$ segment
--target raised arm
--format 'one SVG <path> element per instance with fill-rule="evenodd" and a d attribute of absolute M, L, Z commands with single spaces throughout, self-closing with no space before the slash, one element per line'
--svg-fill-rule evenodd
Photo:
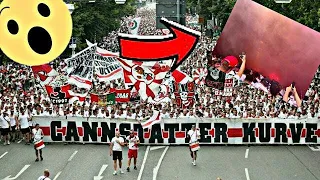
<path fill-rule="evenodd" d="M 295 87 L 294 89 L 293 87 L 294 97 L 297 104 L 298 109 L 300 107 L 301 107 L 302 102 L 301 99 L 298 94 Z"/>
<path fill-rule="evenodd" d="M 242 74 L 244 73 L 246 61 L 246 55 L 242 55 L 241 57 L 242 63 L 238 72 L 237 71 L 237 75 L 241 78 Z"/>
<path fill-rule="evenodd" d="M 292 88 L 291 84 L 290 86 L 287 87 L 284 95 L 283 96 L 283 101 L 285 101 L 287 103 L 289 99 L 289 93 L 291 92 Z"/>

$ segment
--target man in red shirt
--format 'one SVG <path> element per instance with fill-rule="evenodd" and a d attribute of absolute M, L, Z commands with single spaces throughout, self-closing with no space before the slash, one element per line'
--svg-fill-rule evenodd
<path fill-rule="evenodd" d="M 134 158 L 134 169 L 137 170 L 136 164 L 137 162 L 138 151 L 138 147 L 139 143 L 140 143 L 139 138 L 138 136 L 134 135 L 134 131 L 132 130 L 131 129 L 129 137 L 128 135 L 126 139 L 128 141 L 128 145 L 129 149 L 128 154 L 128 165 L 127 169 L 128 173 L 130 171 L 131 159 Z"/>

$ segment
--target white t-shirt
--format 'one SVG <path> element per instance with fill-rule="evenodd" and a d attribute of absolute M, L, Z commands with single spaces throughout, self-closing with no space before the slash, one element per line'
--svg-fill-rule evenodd
<path fill-rule="evenodd" d="M 29 123 L 28 120 L 29 116 L 26 114 L 24 115 L 20 115 L 19 119 L 20 121 L 21 129 L 24 129 L 29 127 Z"/>
<path fill-rule="evenodd" d="M 37 179 L 40 180 L 51 180 L 51 179 L 45 176 L 41 176 Z"/>
<path fill-rule="evenodd" d="M 123 144 L 124 140 L 122 137 L 116 138 L 118 137 L 113 137 L 111 141 L 111 142 L 113 145 L 113 146 L 112 150 L 115 151 L 122 151 L 122 146 L 118 143 L 116 142 L 118 139 L 121 144 L 122 142 Z"/>
<path fill-rule="evenodd" d="M 32 132 L 34 135 L 34 141 L 36 142 L 40 140 L 41 140 L 42 136 L 42 129 L 39 128 L 37 131 L 35 127 L 33 130 L 32 128 Z"/>
<path fill-rule="evenodd" d="M 134 136 L 132 139 L 130 136 L 131 135 L 127 136 L 126 140 L 130 141 L 129 142 L 129 149 L 134 150 L 138 150 L 138 146 L 134 143 L 137 141 L 139 141 L 139 137 L 138 136 Z"/>
<path fill-rule="evenodd" d="M 15 116 L 10 116 L 10 124 L 11 126 L 15 126 L 16 124 Z"/>
<path fill-rule="evenodd" d="M 9 128 L 11 126 L 9 124 L 10 120 L 7 116 L 3 117 L 5 116 L 0 116 L 1 124 L 2 124 L 2 128 L 5 129 Z"/>
<path fill-rule="evenodd" d="M 198 136 L 202 135 L 200 134 L 199 130 L 197 130 L 193 131 L 192 129 L 188 131 L 188 135 L 190 136 L 190 141 L 188 142 L 192 143 L 198 141 Z"/>

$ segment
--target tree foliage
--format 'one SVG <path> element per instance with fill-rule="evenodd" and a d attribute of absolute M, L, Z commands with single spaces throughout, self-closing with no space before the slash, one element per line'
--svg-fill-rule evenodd
<path fill-rule="evenodd" d="M 311 28 L 320 32 L 320 0 L 294 0 L 289 4 L 278 4 L 273 1 L 275 0 L 253 0 L 256 2 L 281 14 L 294 20 Z M 235 4 L 236 0 L 187 0 L 187 7 L 191 8 L 192 7 L 196 7 L 200 5 L 200 11 L 198 7 L 198 13 L 207 20 L 212 18 L 212 15 L 219 20 L 222 24 L 222 29 L 225 24 Z"/>

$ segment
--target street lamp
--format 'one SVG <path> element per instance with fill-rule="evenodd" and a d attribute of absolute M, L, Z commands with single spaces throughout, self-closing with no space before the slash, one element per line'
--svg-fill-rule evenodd
<path fill-rule="evenodd" d="M 115 0 L 116 4 L 125 4 L 126 0 Z"/>

